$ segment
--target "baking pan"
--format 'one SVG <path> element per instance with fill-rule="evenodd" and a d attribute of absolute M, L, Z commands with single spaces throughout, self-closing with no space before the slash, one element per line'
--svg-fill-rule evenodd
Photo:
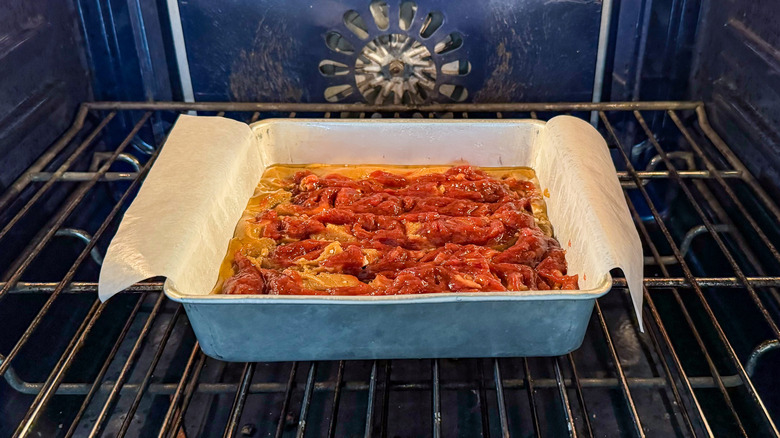
<path fill-rule="evenodd" d="M 303 360 L 462 357 L 539 356 L 562 355 L 575 349 L 581 344 L 596 299 L 609 291 L 613 281 L 606 270 L 588 282 L 588 290 L 424 294 L 420 295 L 339 297 L 200 295 L 192 295 L 176 289 L 172 281 L 165 282 L 164 292 L 171 299 L 182 303 L 205 355 L 227 361 L 278 361 Z M 484 167 L 527 165 L 530 147 L 540 139 L 544 121 L 452 121 L 382 120 L 338 121 L 279 119 L 255 123 L 251 128 L 262 149 L 264 165 L 321 163 L 434 165 L 462 162 Z"/>
<path fill-rule="evenodd" d="M 337 297 L 211 295 L 199 297 L 181 295 L 167 281 L 163 288 L 168 298 L 182 303 L 204 353 L 218 359 L 228 361 L 271 361 L 405 358 L 541 356 L 555 356 L 565 354 L 579 347 L 582 342 L 596 299 L 611 290 L 612 279 L 608 274 L 598 287 L 590 290 L 459 293 L 383 296 Z"/>

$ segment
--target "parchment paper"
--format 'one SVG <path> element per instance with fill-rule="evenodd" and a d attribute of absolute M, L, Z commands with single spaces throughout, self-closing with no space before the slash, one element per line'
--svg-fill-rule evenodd
<path fill-rule="evenodd" d="M 641 328 L 643 257 L 641 245 L 604 140 L 592 126 L 577 118 L 562 115 L 544 123 L 532 121 L 497 121 L 485 122 L 447 121 L 423 122 L 369 120 L 344 122 L 282 120 L 276 124 L 270 122 L 251 128 L 243 123 L 219 117 L 200 117 L 181 115 L 132 205 L 127 211 L 107 251 L 99 279 L 99 296 L 103 301 L 140 280 L 165 275 L 177 290 L 188 295 L 205 295 L 211 292 L 233 231 L 266 166 L 273 164 L 327 163 L 332 164 L 450 164 L 464 159 L 477 166 L 528 166 L 535 169 L 541 185 L 551 195 L 546 199 L 549 217 L 557 238 L 565 250 L 570 274 L 578 274 L 580 289 L 592 289 L 601 283 L 612 268 L 623 269 Z"/>

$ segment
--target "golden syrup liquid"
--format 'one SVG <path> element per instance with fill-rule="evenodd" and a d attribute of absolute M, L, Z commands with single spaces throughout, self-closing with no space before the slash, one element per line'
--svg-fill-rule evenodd
<path fill-rule="evenodd" d="M 307 165 L 273 165 L 266 169 L 238 223 L 233 237 L 230 242 L 226 255 L 220 267 L 219 276 L 212 293 L 220 293 L 225 280 L 235 274 L 233 263 L 235 252 L 250 247 L 259 247 L 259 242 L 252 230 L 252 220 L 265 211 L 290 202 L 291 194 L 285 188 L 297 172 L 308 171 L 320 177 L 332 174 L 338 174 L 355 180 L 367 178 L 373 172 L 378 170 L 413 178 L 433 173 L 442 173 L 452 168 L 452 165 L 434 166 L 382 165 L 343 165 L 309 164 Z M 499 180 L 510 178 L 533 183 L 537 195 L 529 198 L 536 223 L 547 235 L 552 236 L 552 228 L 547 217 L 546 207 L 535 171 L 528 167 L 474 167 Z"/>

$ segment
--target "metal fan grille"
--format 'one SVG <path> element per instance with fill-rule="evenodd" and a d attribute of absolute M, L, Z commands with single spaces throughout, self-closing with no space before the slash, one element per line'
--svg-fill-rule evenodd
<path fill-rule="evenodd" d="M 448 78 L 467 75 L 471 70 L 471 63 L 464 58 L 442 63 L 441 57 L 462 48 L 464 39 L 461 33 L 444 31 L 444 14 L 435 10 L 422 17 L 417 14 L 417 3 L 405 0 L 398 5 L 397 17 L 391 17 L 391 9 L 385 1 L 374 0 L 369 7 L 372 27 L 356 10 L 349 10 L 343 16 L 343 24 L 351 33 L 343 33 L 333 30 L 325 34 L 325 42 L 329 49 L 340 56 L 349 58 L 349 64 L 329 59 L 322 60 L 319 65 L 320 72 L 337 82 L 325 89 L 324 96 L 328 102 L 337 102 L 355 98 L 357 89 L 362 100 L 371 104 L 420 104 L 438 101 L 449 101 L 462 102 L 468 98 L 468 90 L 462 85 L 449 83 Z"/>

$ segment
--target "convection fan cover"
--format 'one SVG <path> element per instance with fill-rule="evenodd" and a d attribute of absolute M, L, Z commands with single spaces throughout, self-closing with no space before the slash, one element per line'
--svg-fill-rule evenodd
<path fill-rule="evenodd" d="M 393 10 L 385 0 L 374 0 L 369 5 L 370 16 L 365 18 L 356 10 L 350 9 L 343 14 L 343 24 L 350 32 L 328 31 L 325 35 L 325 43 L 330 50 L 347 58 L 345 63 L 330 58 L 322 60 L 319 65 L 320 73 L 338 83 L 330 86 L 324 90 L 324 98 L 330 102 L 338 102 L 358 92 L 367 103 L 374 104 L 420 104 L 432 101 L 446 100 L 461 102 L 468 98 L 468 91 L 465 86 L 447 81 L 454 76 L 466 76 L 471 70 L 470 62 L 463 58 L 445 61 L 444 55 L 458 51 L 464 44 L 464 36 L 457 31 L 447 32 L 444 14 L 439 11 L 422 12 L 415 1 L 403 1 Z"/>

